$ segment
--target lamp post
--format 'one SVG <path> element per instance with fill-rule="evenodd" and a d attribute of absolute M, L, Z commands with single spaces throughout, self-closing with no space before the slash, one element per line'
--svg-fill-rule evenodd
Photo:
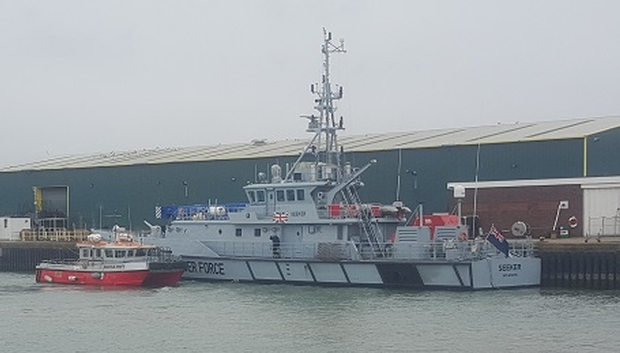
<path fill-rule="evenodd" d="M 417 175 L 417 171 L 413 170 L 406 170 L 406 174 L 408 174 L 412 175 L 413 181 L 413 188 L 412 205 L 416 206 L 415 205 L 415 198 L 418 185 Z"/>
<path fill-rule="evenodd" d="M 188 197 L 188 185 L 187 181 L 182 181 L 182 183 L 184 187 L 184 194 L 186 200 Z"/>

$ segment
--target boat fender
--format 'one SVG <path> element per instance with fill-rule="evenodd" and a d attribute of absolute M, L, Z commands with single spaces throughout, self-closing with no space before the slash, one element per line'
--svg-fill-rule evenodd
<path fill-rule="evenodd" d="M 574 216 L 572 216 L 568 219 L 569 227 L 574 229 L 575 228 L 578 226 L 578 219 Z"/>
<path fill-rule="evenodd" d="M 91 275 L 93 279 L 102 279 L 103 275 L 102 277 L 102 273 L 97 272 L 93 272 L 95 273 L 91 273 L 93 274 Z"/>
<path fill-rule="evenodd" d="M 47 275 L 46 274 L 43 278 L 45 281 L 50 283 L 54 281 L 53 280 L 51 276 Z"/>
<path fill-rule="evenodd" d="M 462 241 L 466 241 L 468 240 L 468 236 L 466 231 L 461 231 L 459 234 L 459 240 Z"/>

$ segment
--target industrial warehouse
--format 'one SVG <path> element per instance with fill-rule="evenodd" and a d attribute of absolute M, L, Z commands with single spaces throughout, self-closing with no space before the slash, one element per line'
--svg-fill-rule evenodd
<path fill-rule="evenodd" d="M 461 184 L 468 190 L 463 205 L 463 215 L 471 219 L 478 216 L 480 229 L 487 230 L 492 224 L 508 236 L 558 236 L 563 237 L 613 235 L 620 233 L 620 165 L 613 156 L 620 150 L 620 116 L 564 120 L 408 132 L 382 133 L 340 137 L 339 144 L 343 147 L 345 159 L 355 165 L 362 165 L 373 159 L 377 161 L 364 175 L 360 196 L 364 203 L 401 201 L 412 209 L 422 203 L 426 213 L 450 212 L 456 207 L 449 188 Z M 242 186 L 259 181 L 259 174 L 269 174 L 271 165 L 278 164 L 284 170 L 296 160 L 307 141 L 301 139 L 275 141 L 255 140 L 248 143 L 118 152 L 60 157 L 0 169 L 0 216 L 5 218 L 3 239 L 19 238 L 19 226 L 76 229 L 109 228 L 118 223 L 138 229 L 145 228 L 143 221 L 164 225 L 167 221 L 154 212 L 163 206 L 247 202 Z M 33 220 L 12 226 L 9 220 L 17 217 Z"/>

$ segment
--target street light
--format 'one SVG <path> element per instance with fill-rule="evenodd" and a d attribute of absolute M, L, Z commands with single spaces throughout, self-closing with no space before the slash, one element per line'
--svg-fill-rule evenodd
<path fill-rule="evenodd" d="M 406 170 L 407 175 L 408 174 L 411 174 L 413 177 L 413 186 L 414 190 L 417 190 L 417 171 L 413 170 Z"/>
<path fill-rule="evenodd" d="M 182 183 L 184 187 L 184 195 L 186 199 L 188 196 L 188 185 L 187 181 L 182 181 Z"/>
<path fill-rule="evenodd" d="M 412 175 L 413 179 L 413 193 L 412 198 L 413 198 L 412 202 L 412 206 L 415 207 L 417 207 L 415 200 L 415 194 L 418 186 L 417 175 L 417 171 L 413 170 L 406 170 L 405 173 L 408 174 Z"/>

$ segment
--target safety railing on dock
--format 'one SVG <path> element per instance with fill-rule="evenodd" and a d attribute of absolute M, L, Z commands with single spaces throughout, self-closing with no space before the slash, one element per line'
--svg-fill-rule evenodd
<path fill-rule="evenodd" d="M 620 236 L 620 216 L 603 216 L 601 217 L 589 217 L 587 225 L 585 231 L 585 236 Z"/>
<path fill-rule="evenodd" d="M 37 229 L 36 230 L 30 229 L 25 229 L 20 232 L 20 239 L 23 241 L 46 241 L 69 242 L 85 241 L 91 232 L 87 230 L 69 230 L 57 229 L 53 230 Z"/>

